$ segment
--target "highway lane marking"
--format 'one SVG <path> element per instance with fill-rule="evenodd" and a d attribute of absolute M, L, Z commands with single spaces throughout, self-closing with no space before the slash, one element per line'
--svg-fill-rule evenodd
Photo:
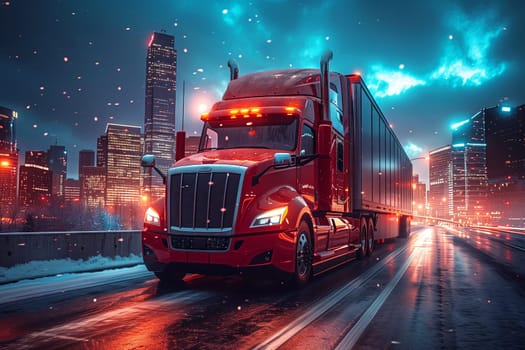
<path fill-rule="evenodd" d="M 313 322 L 315 320 L 322 315 L 348 295 L 379 273 L 389 262 L 407 250 L 407 246 L 394 251 L 370 269 L 334 292 L 319 302 L 286 327 L 277 332 L 271 337 L 253 348 L 255 350 L 265 349 L 266 350 L 276 349 Z"/>
<path fill-rule="evenodd" d="M 376 299 L 364 313 L 336 347 L 335 350 L 345 350 L 353 348 L 362 334 L 366 329 L 389 296 L 406 272 L 409 266 L 417 255 L 417 256 L 421 257 L 421 251 L 414 249 L 405 262 L 397 272 L 393 278 L 386 286 Z"/>
<path fill-rule="evenodd" d="M 54 338 L 66 340 L 70 340 L 80 342 L 87 342 L 90 340 L 86 338 L 81 338 L 68 336 L 56 334 L 46 331 L 42 331 L 44 332 L 36 332 L 31 335 L 31 337 L 39 337 Z"/>

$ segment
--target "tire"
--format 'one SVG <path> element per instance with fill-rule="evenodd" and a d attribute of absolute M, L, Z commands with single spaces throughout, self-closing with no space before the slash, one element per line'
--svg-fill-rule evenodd
<path fill-rule="evenodd" d="M 309 281 L 312 275 L 313 249 L 311 239 L 311 230 L 309 225 L 303 219 L 298 228 L 295 253 L 295 270 L 293 276 L 293 280 L 296 286 L 303 286 Z"/>
<path fill-rule="evenodd" d="M 368 219 L 367 232 L 367 256 L 370 256 L 373 252 L 375 248 L 374 228 L 374 224 L 372 219 L 370 218 Z"/>
<path fill-rule="evenodd" d="M 172 268 L 167 268 L 163 271 L 155 271 L 154 273 L 161 283 L 166 284 L 178 284 L 182 283 L 183 277 L 184 277 L 186 273 L 178 271 L 176 271 Z"/>
<path fill-rule="evenodd" d="M 362 217 L 361 219 L 360 228 L 360 238 L 361 246 L 358 251 L 357 254 L 358 259 L 362 259 L 366 254 L 367 256 L 367 246 L 368 246 L 367 242 L 367 238 L 368 234 L 367 235 L 368 227 L 366 218 Z"/>
<path fill-rule="evenodd" d="M 408 238 L 410 231 L 410 221 L 408 217 L 406 216 L 401 216 L 399 220 L 399 237 L 402 238 Z"/>

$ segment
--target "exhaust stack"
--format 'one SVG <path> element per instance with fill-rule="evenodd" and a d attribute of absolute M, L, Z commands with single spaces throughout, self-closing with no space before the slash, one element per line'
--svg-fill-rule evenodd
<path fill-rule="evenodd" d="M 321 76 L 320 87 L 322 106 L 322 114 L 323 120 L 327 121 L 331 119 L 329 119 L 329 66 L 330 59 L 331 61 L 333 57 L 333 52 L 330 50 L 326 50 L 321 57 L 320 64 L 320 72 Z"/>
<path fill-rule="evenodd" d="M 230 70 L 230 80 L 234 80 L 238 78 L 239 71 L 237 62 L 233 59 L 231 57 L 228 61 L 228 66 Z"/>

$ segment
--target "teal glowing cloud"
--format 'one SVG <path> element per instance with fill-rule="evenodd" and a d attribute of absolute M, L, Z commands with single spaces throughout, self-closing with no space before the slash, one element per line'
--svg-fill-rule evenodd
<path fill-rule="evenodd" d="M 372 67 L 372 76 L 367 78 L 367 83 L 369 88 L 375 96 L 380 98 L 390 96 L 399 95 L 414 87 L 427 84 L 424 80 L 411 75 L 400 70 L 386 70 L 381 66 L 377 65 Z"/>
<path fill-rule="evenodd" d="M 469 86 L 479 86 L 503 74 L 506 70 L 507 64 L 503 62 L 496 62 L 490 55 L 492 47 L 504 32 L 506 27 L 501 25 L 495 26 L 490 23 L 495 17 L 494 13 L 488 12 L 483 16 L 468 16 L 459 10 L 455 10 L 452 16 L 448 17 L 449 21 L 447 24 L 455 35 L 450 34 L 437 68 L 430 72 L 419 77 L 404 72 L 402 67 L 398 70 L 389 70 L 377 65 L 371 67 L 371 73 L 366 78 L 369 87 L 376 98 L 381 98 L 403 94 L 413 87 L 437 84 L 444 84 L 452 87 Z"/>
<path fill-rule="evenodd" d="M 405 151 L 410 158 L 412 158 L 420 156 L 423 152 L 423 148 L 409 141 L 404 147 Z"/>
<path fill-rule="evenodd" d="M 503 32 L 505 27 L 501 26 L 496 28 L 491 28 L 488 22 L 492 19 L 493 15 L 489 12 L 485 17 L 476 17 L 470 18 L 460 11 L 455 11 L 454 15 L 450 17 L 450 24 L 454 33 L 461 33 L 458 35 L 450 35 L 445 50 L 445 54 L 442 58 L 438 68 L 431 74 L 430 79 L 442 81 L 445 81 L 454 87 L 461 86 L 478 86 L 502 74 L 506 69 L 506 62 L 495 63 L 489 59 L 490 50 L 494 42 Z"/>
<path fill-rule="evenodd" d="M 231 6 L 232 7 L 222 9 L 221 14 L 222 12 L 224 22 L 228 25 L 234 27 L 237 25 L 237 24 L 241 19 L 244 11 L 243 10 L 240 4 L 235 4 Z"/>

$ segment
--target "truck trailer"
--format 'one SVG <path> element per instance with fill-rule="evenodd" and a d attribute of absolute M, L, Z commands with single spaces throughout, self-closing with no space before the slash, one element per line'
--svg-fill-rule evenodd
<path fill-rule="evenodd" d="M 377 243 L 383 239 L 409 236 L 412 211 L 412 164 L 391 127 L 359 74 L 344 75 L 328 70 L 333 53 L 327 50 L 320 59 L 320 69 L 292 69 L 257 72 L 240 76 L 237 64 L 232 59 L 228 63 L 231 78 L 223 97 L 200 119 L 204 122 L 198 153 L 184 157 L 184 137 L 177 136 L 176 161 L 163 177 L 166 185 L 165 197 L 152 204 L 146 213 L 142 235 L 144 264 L 161 280 L 168 282 L 180 281 L 187 273 L 214 274 L 255 274 L 268 273 L 272 276 L 287 276 L 298 285 L 306 284 L 312 276 L 352 260 L 372 254 Z M 155 168 L 155 156 L 145 155 L 142 160 L 142 166 Z"/>

